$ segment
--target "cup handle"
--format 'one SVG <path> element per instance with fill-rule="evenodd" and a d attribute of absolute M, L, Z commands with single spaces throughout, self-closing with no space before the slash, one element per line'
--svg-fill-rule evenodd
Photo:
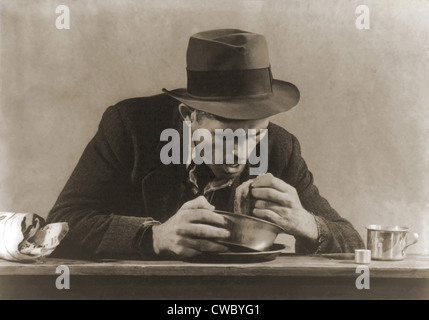
<path fill-rule="evenodd" d="M 405 251 L 408 247 L 418 242 L 419 235 L 416 233 L 412 233 L 412 235 L 414 238 L 413 242 L 410 242 L 412 243 L 406 245 L 403 250 Z"/>

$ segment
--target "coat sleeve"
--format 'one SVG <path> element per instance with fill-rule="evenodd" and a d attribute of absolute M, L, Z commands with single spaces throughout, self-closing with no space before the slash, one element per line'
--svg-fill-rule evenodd
<path fill-rule="evenodd" d="M 317 243 L 311 243 L 305 239 L 297 236 L 295 247 L 297 253 L 337 253 L 354 252 L 354 249 L 364 248 L 364 244 L 359 234 L 353 227 L 350 222 L 340 216 L 330 205 L 327 200 L 320 195 L 318 189 L 313 183 L 313 177 L 301 155 L 300 145 L 296 137 L 292 136 L 292 145 L 293 143 L 292 153 L 287 167 L 284 173 L 284 180 L 287 181 L 296 188 L 302 205 L 308 211 L 314 215 L 318 230 L 318 239 Z"/>
<path fill-rule="evenodd" d="M 139 253 L 135 245 L 136 241 L 140 242 L 143 238 L 144 232 L 157 222 L 151 218 L 139 217 L 140 206 L 128 195 L 136 193 L 130 181 L 134 158 L 132 143 L 117 106 L 112 106 L 105 111 L 96 134 L 86 147 L 77 165 L 48 216 L 48 222 L 69 222 L 69 232 L 55 252 L 57 256 L 93 258 L 100 257 L 119 258 L 137 258 Z"/>

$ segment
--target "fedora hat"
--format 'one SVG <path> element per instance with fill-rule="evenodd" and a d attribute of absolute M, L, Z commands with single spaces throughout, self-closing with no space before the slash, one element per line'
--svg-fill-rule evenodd
<path fill-rule="evenodd" d="M 264 36 L 253 33 L 235 29 L 217 29 L 198 33 L 191 36 L 189 42 L 187 52 L 187 88 L 182 88 L 169 91 L 164 88 L 163 92 L 183 103 L 195 109 L 207 112 L 224 118 L 245 120 L 265 118 L 289 110 L 298 103 L 300 95 L 296 86 L 288 82 L 273 79 L 269 60 L 268 47 Z"/>

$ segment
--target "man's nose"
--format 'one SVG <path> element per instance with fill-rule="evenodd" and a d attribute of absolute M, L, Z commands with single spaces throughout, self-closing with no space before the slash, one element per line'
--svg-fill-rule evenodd
<path fill-rule="evenodd" d="M 233 154 L 234 156 L 234 162 L 235 164 L 240 163 L 244 163 L 246 162 L 248 157 L 247 154 L 247 144 L 245 143 L 240 144 L 236 141 L 234 144 Z"/>

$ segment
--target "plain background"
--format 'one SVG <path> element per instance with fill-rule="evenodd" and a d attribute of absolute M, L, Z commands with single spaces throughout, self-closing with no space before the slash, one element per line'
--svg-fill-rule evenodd
<path fill-rule="evenodd" d="M 302 98 L 298 106 L 290 112 L 274 117 L 273 121 L 283 126 L 296 135 L 301 143 L 303 154 L 321 192 L 341 215 L 350 220 L 365 240 L 365 224 L 403 225 L 420 234 L 420 243 L 410 248 L 410 252 L 429 253 L 429 79 L 429 1 L 406 0 L 340 1 L 335 0 L 313 1 L 308 0 L 280 1 L 196 1 L 105 1 L 2 0 L 1 5 L 0 182 L 0 211 L 33 212 L 46 216 L 78 160 L 85 146 L 95 133 L 103 111 L 109 106 L 125 98 L 158 94 L 163 87 L 170 89 L 186 86 L 185 55 L 189 35 L 203 30 L 232 27 L 264 34 L 267 38 L 274 77 L 295 83 L 300 89 Z M 62 4 L 69 5 L 71 16 L 71 30 L 56 30 L 56 7 Z M 356 7 L 364 3 L 370 8 L 370 30 L 359 30 L 355 27 Z"/>

